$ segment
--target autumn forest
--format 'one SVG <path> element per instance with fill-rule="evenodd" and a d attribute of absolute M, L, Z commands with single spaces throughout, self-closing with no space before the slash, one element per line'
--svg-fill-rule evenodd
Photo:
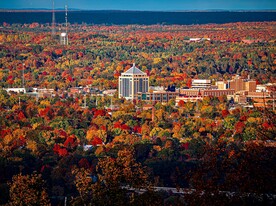
<path fill-rule="evenodd" d="M 68 31 L 69 45 L 60 45 L 59 33 L 52 35 L 50 24 L 12 24 L 4 23 L 0 30 L 0 205 L 164 205 L 274 205 L 276 201 L 276 117 L 274 108 L 247 108 L 232 104 L 225 96 L 217 97 L 210 96 L 196 102 L 179 102 L 177 105 L 173 99 L 164 104 L 159 102 L 129 101 L 123 98 L 118 98 L 118 92 L 113 96 L 103 94 L 104 90 L 118 89 L 118 79 L 121 73 L 131 68 L 133 63 L 149 76 L 149 86 L 165 86 L 174 85 L 178 88 L 190 88 L 192 79 L 209 79 L 213 81 L 229 80 L 235 74 L 256 80 L 257 84 L 276 83 L 276 22 L 261 22 L 239 23 L 226 24 L 184 25 L 134 25 L 116 26 L 71 24 Z M 52 89 L 52 95 L 38 97 L 31 95 L 33 88 L 41 88 Z M 72 88 L 89 88 L 93 93 L 72 93 Z M 26 93 L 7 92 L 5 88 L 22 88 L 26 88 Z M 210 38 L 199 42 L 190 41 L 191 38 Z M 116 110 L 110 107 L 116 105 Z M 56 25 L 61 28 L 65 25 Z"/>

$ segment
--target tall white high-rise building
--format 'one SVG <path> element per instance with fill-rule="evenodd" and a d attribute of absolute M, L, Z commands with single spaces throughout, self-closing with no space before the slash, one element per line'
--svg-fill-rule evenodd
<path fill-rule="evenodd" d="M 144 92 L 142 93 L 148 92 L 149 88 L 149 78 L 146 73 L 143 72 L 134 65 L 136 64 L 133 64 L 133 65 L 130 69 L 123 73 L 121 75 L 119 78 L 119 98 L 123 97 L 129 100 L 133 100 L 137 98 L 137 93 L 140 92 Z"/>

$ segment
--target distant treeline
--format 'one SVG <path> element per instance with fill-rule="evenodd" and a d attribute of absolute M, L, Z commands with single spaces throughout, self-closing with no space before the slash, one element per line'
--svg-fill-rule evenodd
<path fill-rule="evenodd" d="M 220 24 L 234 22 L 246 22 L 269 21 L 276 21 L 276 12 L 269 11 L 255 12 L 232 12 L 228 11 L 218 12 L 162 12 L 140 11 L 69 11 L 68 19 L 70 23 L 105 24 L 110 25 L 115 24 L 115 25 L 138 24 L 148 25 L 157 24 L 164 24 L 169 25 L 176 24 L 181 25 L 202 24 L 215 23 Z M 52 23 L 52 15 L 50 10 L 38 10 L 31 12 L 28 10 L 22 10 L 6 12 L 2 10 L 0 13 L 0 23 L 5 22 L 11 24 L 16 23 L 20 23 L 20 24 L 36 22 L 41 23 Z M 64 13 L 59 10 L 56 14 L 56 23 L 64 23 Z"/>

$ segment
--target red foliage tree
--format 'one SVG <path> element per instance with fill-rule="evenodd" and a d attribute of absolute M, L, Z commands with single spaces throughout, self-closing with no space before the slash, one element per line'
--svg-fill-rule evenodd
<path fill-rule="evenodd" d="M 236 123 L 235 126 L 236 132 L 237 134 L 242 133 L 243 130 L 245 126 L 246 125 L 242 122 L 240 121 Z"/>
<path fill-rule="evenodd" d="M 92 141 L 91 142 L 92 145 L 95 146 L 103 144 L 102 138 L 101 140 L 99 137 L 94 137 Z"/>
<path fill-rule="evenodd" d="M 224 118 L 229 115 L 229 111 L 227 110 L 222 110 L 221 113 L 223 118 Z"/>

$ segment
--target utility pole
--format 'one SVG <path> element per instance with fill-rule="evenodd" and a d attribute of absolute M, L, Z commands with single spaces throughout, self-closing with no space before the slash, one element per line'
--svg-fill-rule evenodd
<path fill-rule="evenodd" d="M 273 113 L 275 110 L 275 96 L 276 90 L 276 86 L 273 86 L 271 89 L 271 93 L 272 99 L 273 103 L 272 101 L 273 107 Z"/>
<path fill-rule="evenodd" d="M 152 122 L 156 121 L 155 120 L 155 106 L 154 108 L 155 102 L 155 94 L 153 90 L 152 100 L 153 98 L 152 103 Z"/>
<path fill-rule="evenodd" d="M 25 67 L 25 63 L 23 63 L 23 70 L 22 74 L 23 72 L 22 77 L 22 87 L 25 88 L 25 84 L 24 86 L 25 83 L 24 76 L 25 71 L 24 73 Z"/>
<path fill-rule="evenodd" d="M 87 102 L 86 98 L 87 100 L 86 95 L 85 93 L 84 98 L 84 108 L 88 107 L 87 106 L 87 103 L 86 100 Z"/>
<path fill-rule="evenodd" d="M 38 105 L 38 92 L 36 95 L 36 102 Z"/>

